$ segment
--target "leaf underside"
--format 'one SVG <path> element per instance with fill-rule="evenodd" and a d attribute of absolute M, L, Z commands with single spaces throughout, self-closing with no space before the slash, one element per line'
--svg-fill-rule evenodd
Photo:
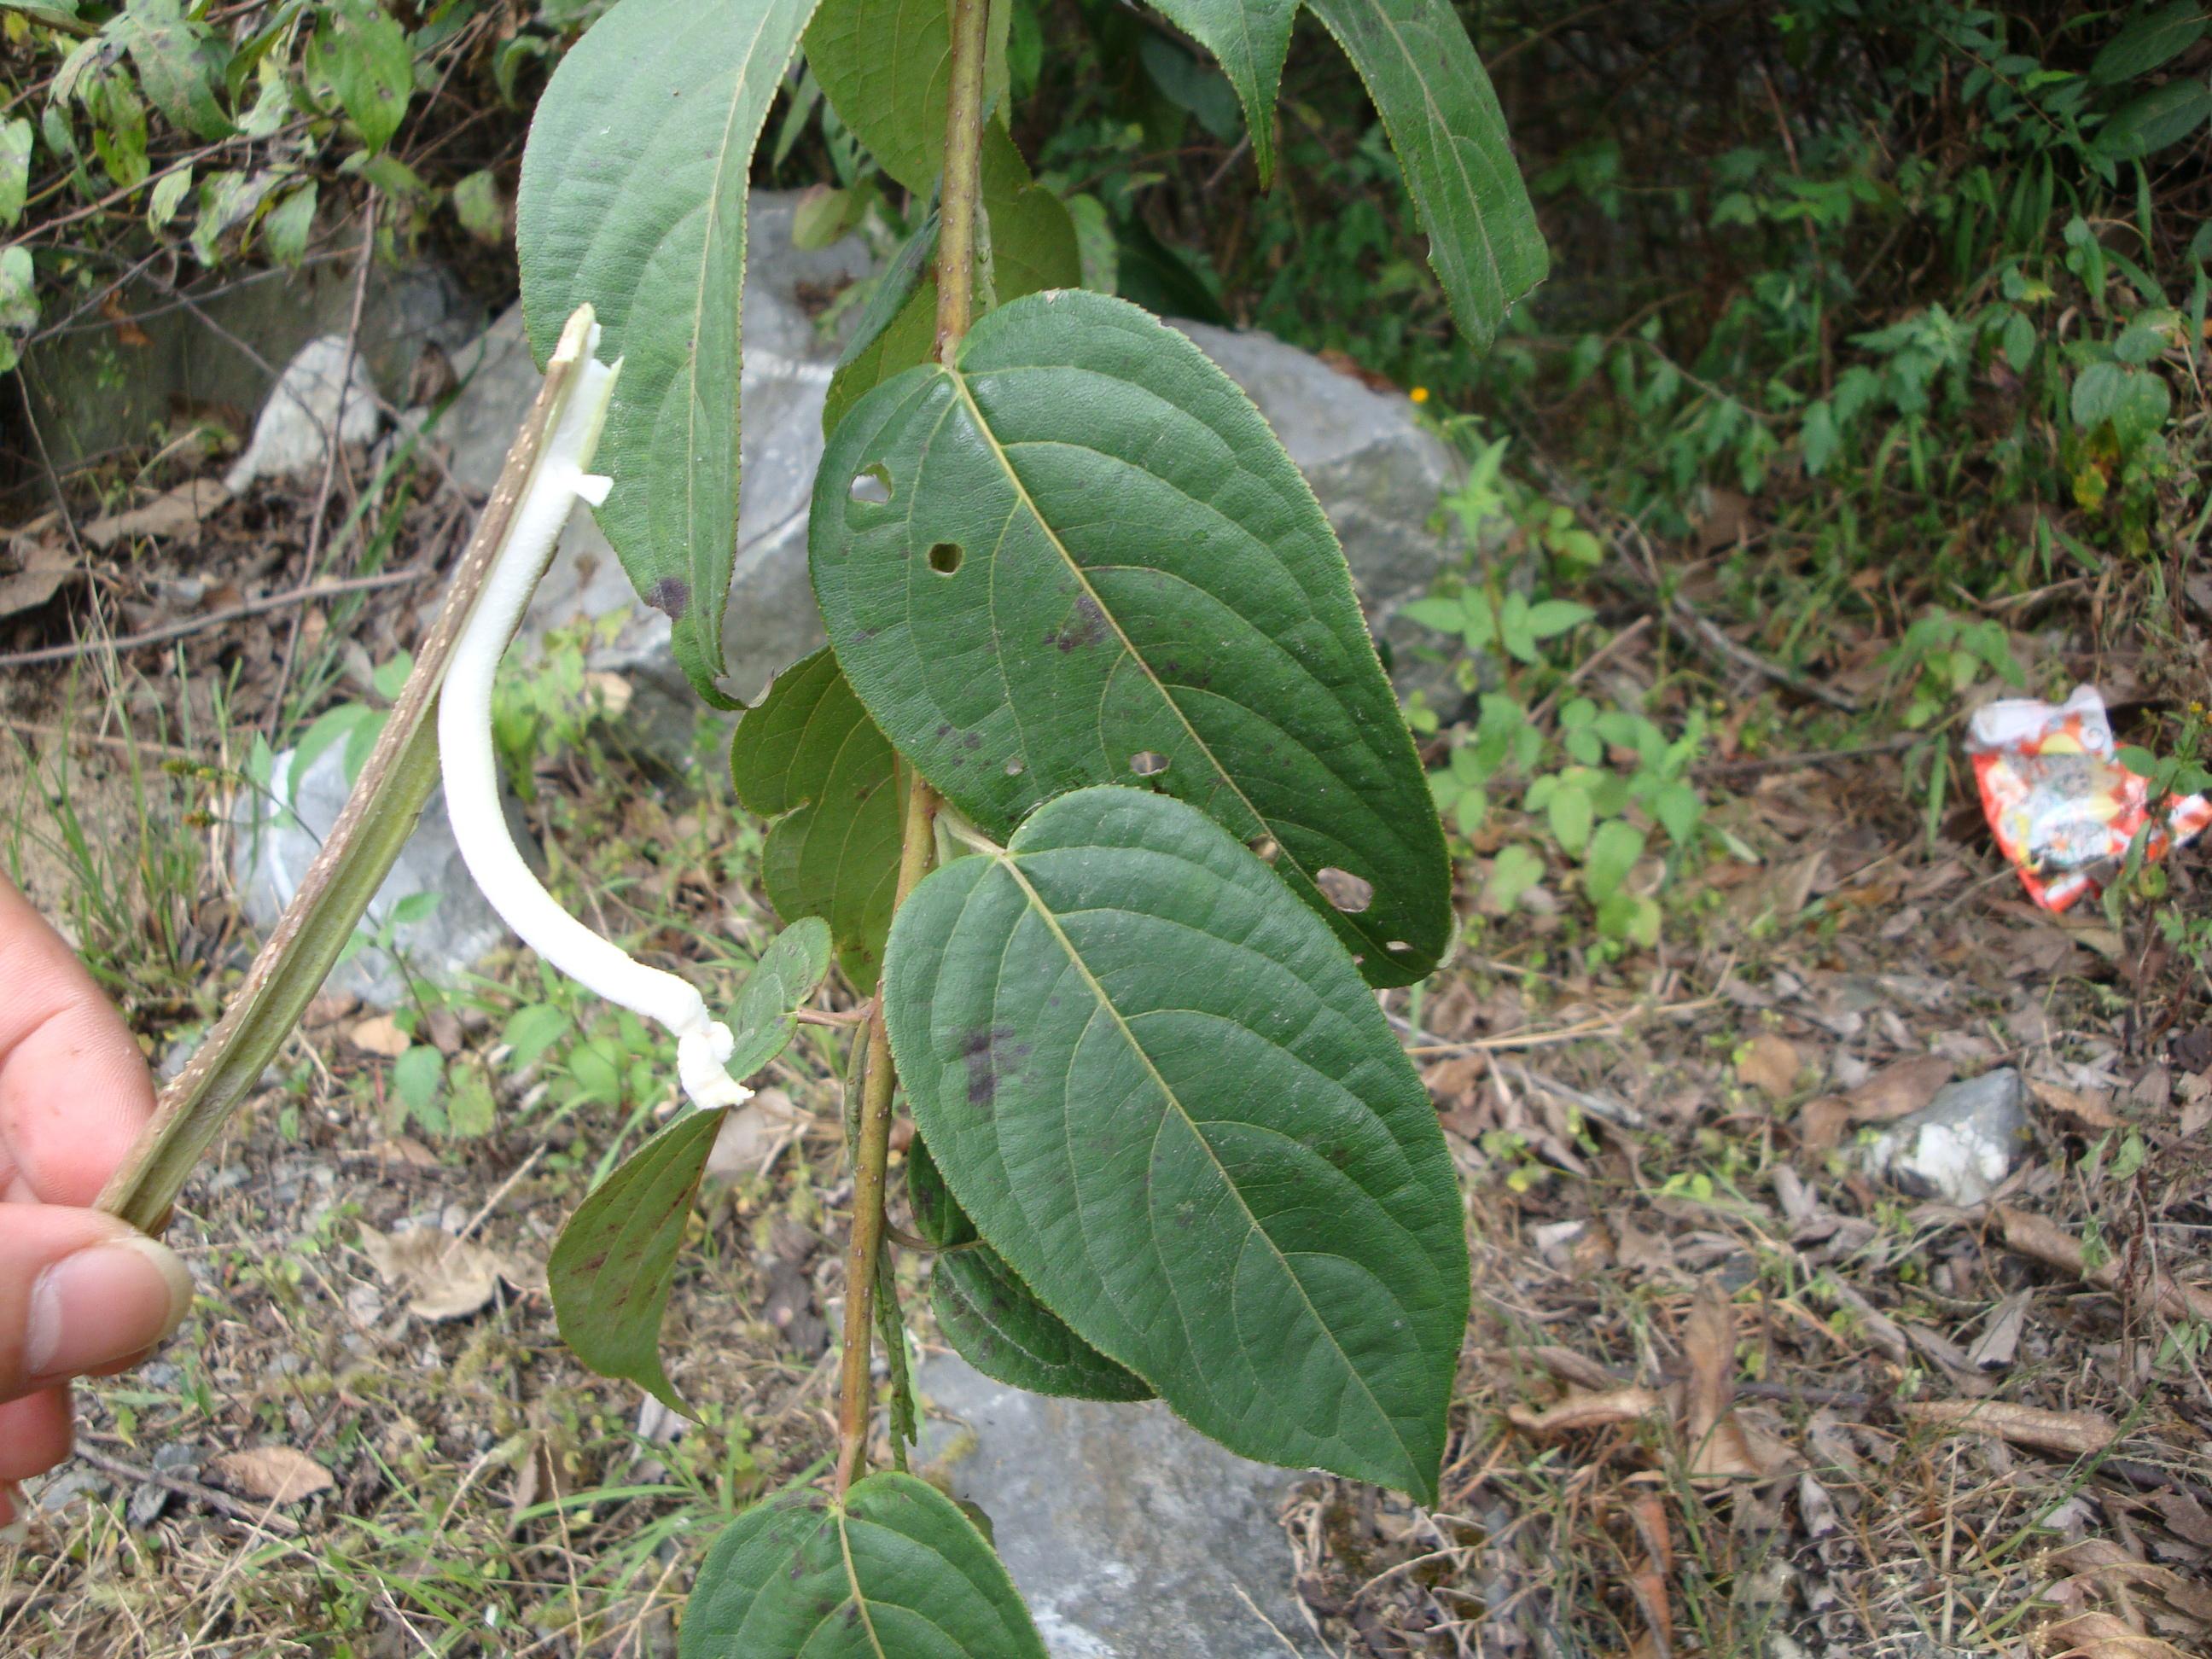
<path fill-rule="evenodd" d="M 793 921 L 760 956 L 742 986 L 728 1021 L 736 1042 L 726 1069 L 739 1080 L 752 1077 L 781 1054 L 797 1033 L 797 1011 L 812 999 L 828 972 L 832 934 L 827 921 L 807 915 Z"/>
<path fill-rule="evenodd" d="M 684 1659 L 1044 1659 L 1046 1652 L 1004 1568 L 980 1533 L 951 1500 L 921 1480 L 888 1470 L 871 1475 L 852 1486 L 842 1507 L 823 1492 L 794 1490 L 757 1505 L 724 1528 L 702 1569 L 682 1626 L 678 1654 Z"/>
<path fill-rule="evenodd" d="M 534 115 L 517 203 L 520 282 L 532 349 L 542 363 L 574 307 L 591 301 L 603 329 L 602 356 L 623 360 L 596 463 L 615 483 L 597 516 L 641 599 L 672 617 L 673 653 L 702 697 L 725 708 L 721 635 L 735 548 L 739 468 L 740 307 L 750 163 L 762 125 L 816 0 L 742 0 L 704 8 L 688 0 L 620 0 L 562 60 Z"/>
<path fill-rule="evenodd" d="M 1304 0 L 1351 58 L 1384 123 L 1431 246 L 1431 258 L 1460 328 L 1478 349 L 1486 349 L 1511 307 L 1546 277 L 1549 258 L 1509 143 L 1502 110 L 1455 6 L 1448 0 Z"/>
<path fill-rule="evenodd" d="M 723 1113 L 693 1110 L 661 1130 L 609 1176 L 572 1214 L 556 1241 L 547 1267 L 560 1335 L 584 1364 L 600 1375 L 634 1381 L 675 1411 L 687 1410 L 662 1367 L 659 1336 L 672 1281 L 678 1250 Z"/>
<path fill-rule="evenodd" d="M 732 769 L 735 790 L 746 811 L 772 819 L 763 851 L 763 880 L 769 900 L 787 922 L 813 915 L 826 919 L 845 975 L 864 996 L 875 987 L 895 898 L 901 829 L 895 754 L 842 676 L 835 657 L 825 647 L 777 676 L 760 704 L 740 718 L 732 740 Z"/>
<path fill-rule="evenodd" d="M 975 1228 L 948 1189 L 923 1140 L 917 1135 L 908 1149 L 908 1186 L 916 1227 L 925 1239 L 941 1248 L 932 1266 L 932 1302 L 941 1333 L 979 1371 L 1012 1386 L 1049 1395 L 1130 1402 L 1154 1396 L 1151 1387 L 1085 1343 L 1024 1284 L 995 1251 L 976 1241 Z"/>
<path fill-rule="evenodd" d="M 1376 985 L 1410 984 L 1431 970 L 1450 932 L 1449 861 L 1425 776 L 1353 597 L 1342 554 L 1310 489 L 1248 398 L 1186 338 L 1125 301 L 1066 291 L 1018 301 L 987 316 L 964 340 L 956 370 L 926 365 L 884 385 L 857 405 L 833 436 L 817 483 L 810 536 L 814 586 L 844 673 L 884 733 L 972 820 L 1001 840 L 1039 802 L 1088 783 L 1140 782 L 1199 805 L 1241 839 L 1276 842 L 1275 872 L 1329 920 Z M 1365 908 L 1338 910 L 1318 884 L 1333 870 L 1367 884 Z"/>
<path fill-rule="evenodd" d="M 1450 1160 L 1425 1091 L 1338 941 L 1243 848 L 1191 806 L 1140 791 L 1105 786 L 1061 796 L 1036 811 L 1000 854 L 957 860 L 925 879 L 894 922 L 884 985 L 891 1041 L 918 1126 L 960 1206 L 1015 1273 L 1088 1344 L 1144 1379 L 1194 1426 L 1246 1456 L 1372 1480 L 1432 1500 L 1469 1291 L 1461 1204 Z"/>

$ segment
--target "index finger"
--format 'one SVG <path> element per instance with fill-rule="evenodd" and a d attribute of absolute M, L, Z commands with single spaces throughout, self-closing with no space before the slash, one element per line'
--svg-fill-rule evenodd
<path fill-rule="evenodd" d="M 68 946 L 9 881 L 0 876 L 0 984 L 9 994 L 0 997 L 0 1163 L 12 1163 L 14 1174 L 1 1198 L 76 1206 L 90 1206 L 154 1109 L 154 1090 L 146 1064 L 122 1017 Z"/>

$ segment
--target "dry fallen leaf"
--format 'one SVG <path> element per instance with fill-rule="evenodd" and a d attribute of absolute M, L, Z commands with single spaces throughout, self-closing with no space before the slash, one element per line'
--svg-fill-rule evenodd
<path fill-rule="evenodd" d="M 2183 1650 L 2163 1640 L 2141 1633 L 2114 1615 L 2100 1612 L 2085 1613 L 2045 1626 L 2037 1635 L 2037 1646 L 2045 1659 L 2187 1659 Z"/>
<path fill-rule="evenodd" d="M 1631 1567 L 1628 1587 L 1646 1624 L 1649 1638 L 1648 1650 L 1656 1659 L 1673 1659 L 1673 1625 L 1668 1586 L 1673 1573 L 1674 1557 L 1664 1504 L 1657 1496 L 1645 1492 L 1630 1501 L 1630 1518 L 1643 1548 L 1642 1559 Z"/>
<path fill-rule="evenodd" d="M 307 1455 L 283 1445 L 268 1445 L 222 1454 L 211 1460 L 207 1469 L 215 1482 L 233 1492 L 278 1504 L 289 1504 L 334 1487 L 337 1483 L 328 1470 Z"/>
<path fill-rule="evenodd" d="M 364 1226 L 360 1244 L 385 1282 L 410 1293 L 409 1310 L 424 1320 L 441 1321 L 465 1317 L 491 1302 L 500 1278 L 514 1276 L 503 1258 L 490 1249 L 434 1229 L 414 1228 L 388 1236 Z"/>
<path fill-rule="evenodd" d="M 1927 1401 L 1899 1402 L 1898 1411 L 1909 1420 L 1967 1432 L 1983 1432 L 2012 1443 L 2067 1455 L 2088 1455 L 2108 1448 L 2119 1436 L 2118 1428 L 2101 1414 L 2051 1410 L 2001 1401 Z"/>
<path fill-rule="evenodd" d="M 2027 1090 L 2040 1104 L 2089 1128 L 2100 1131 L 2121 1127 L 2121 1120 L 2109 1109 L 2103 1097 L 2077 1091 L 2039 1079 L 2027 1079 Z"/>
<path fill-rule="evenodd" d="M 65 550 L 33 543 L 22 557 L 22 568 L 15 574 L 0 577 L 0 618 L 45 604 L 78 568 L 74 556 Z"/>
<path fill-rule="evenodd" d="M 710 1178 L 727 1184 L 746 1175 L 763 1173 L 773 1158 L 801 1129 L 806 1118 L 781 1088 L 759 1090 L 750 1100 L 727 1110 L 708 1154 L 705 1174 Z"/>
<path fill-rule="evenodd" d="M 1657 1391 L 1636 1386 L 1593 1393 L 1571 1389 L 1557 1405 L 1540 1410 L 1520 1405 L 1508 1407 L 1508 1420 L 1525 1433 L 1542 1437 L 1640 1420 L 1664 1411 L 1665 1397 Z"/>
<path fill-rule="evenodd" d="M 1803 1062 L 1793 1043 L 1773 1033 L 1762 1033 L 1753 1038 L 1738 1055 L 1735 1066 L 1739 1080 L 1779 1103 L 1792 1094 Z"/>
<path fill-rule="evenodd" d="M 1995 1309 L 1984 1331 L 1968 1353 L 1968 1363 L 1976 1369 L 1986 1371 L 2006 1369 L 2014 1362 L 2033 1292 L 2024 1290 L 2009 1296 Z"/>
<path fill-rule="evenodd" d="M 378 1016 L 356 1024 L 348 1033 L 349 1041 L 355 1048 L 366 1054 L 385 1058 L 397 1058 L 411 1046 L 411 1039 L 398 1029 L 392 1018 L 387 1016 Z"/>
<path fill-rule="evenodd" d="M 1882 1122 L 1906 1115 L 1926 1106 L 1954 1073 L 1953 1061 L 1938 1055 L 1922 1055 L 1899 1060 L 1875 1073 L 1844 1097 L 1854 1121 Z"/>
<path fill-rule="evenodd" d="M 2045 1217 L 2005 1205 L 1996 1205 L 1993 1214 L 2007 1247 L 2103 1288 L 2154 1297 L 2160 1311 L 2174 1319 L 2191 1318 L 2212 1321 L 2212 1288 L 2176 1281 L 2163 1273 L 2130 1275 L 2122 1257 L 2109 1258 L 2092 1267 L 2080 1243 Z"/>
<path fill-rule="evenodd" d="M 195 534 L 202 520 L 229 501 L 229 493 L 217 479 L 202 478 L 179 485 L 140 507 L 96 518 L 83 526 L 81 532 L 86 541 L 104 550 L 124 539 L 139 537 L 173 538 Z"/>

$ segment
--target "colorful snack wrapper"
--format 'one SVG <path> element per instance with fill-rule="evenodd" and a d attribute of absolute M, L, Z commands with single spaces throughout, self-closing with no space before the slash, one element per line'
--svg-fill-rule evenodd
<path fill-rule="evenodd" d="M 2137 833 L 2149 824 L 2144 856 L 2155 861 L 2173 845 L 2187 843 L 2212 823 L 2212 805 L 2203 795 L 2168 796 L 2154 821 L 2147 780 L 2119 763 L 2104 703 L 2095 687 L 2082 685 L 2058 706 L 2026 699 L 1988 703 L 1972 717 L 1966 742 L 1988 823 L 2002 851 L 2017 870 L 2033 901 L 2048 911 L 2062 912 L 2084 896 L 2094 896 L 2118 869 Z"/>

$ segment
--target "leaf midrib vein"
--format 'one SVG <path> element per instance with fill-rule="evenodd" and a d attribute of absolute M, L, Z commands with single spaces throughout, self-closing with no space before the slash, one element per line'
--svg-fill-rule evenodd
<path fill-rule="evenodd" d="M 1195 745 L 1254 820 L 1263 825 L 1271 825 L 1215 753 L 1127 634 L 1118 617 L 1108 608 L 1049 521 L 1045 518 L 975 398 L 964 374 L 947 365 L 943 368 L 1018 497 L 1066 566 L 1076 583 L 1114 632 L 1125 654 L 1135 663 Z M 1318 890 L 1318 882 L 1286 846 L 1281 848 L 1282 859 Z"/>
<path fill-rule="evenodd" d="M 1259 1223 L 1241 1191 L 1181 1100 L 1064 930 L 1054 914 L 1018 866 L 1018 855 L 1010 849 L 999 849 L 989 854 L 1014 880 L 1091 992 L 1100 1008 L 1111 1018 L 1167 1103 L 1185 1123 L 1214 1168 L 1224 1189 L 1232 1196 L 1252 1232 L 1262 1239 L 1299 1296 L 1316 1327 L 1328 1337 L 1345 1370 L 1358 1385 L 1378 1419 L 1387 1427 L 1410 1471 L 1419 1468 L 1393 1415 L 1384 1408 L 1312 1302 L 1310 1293 L 1273 1239 Z"/>

